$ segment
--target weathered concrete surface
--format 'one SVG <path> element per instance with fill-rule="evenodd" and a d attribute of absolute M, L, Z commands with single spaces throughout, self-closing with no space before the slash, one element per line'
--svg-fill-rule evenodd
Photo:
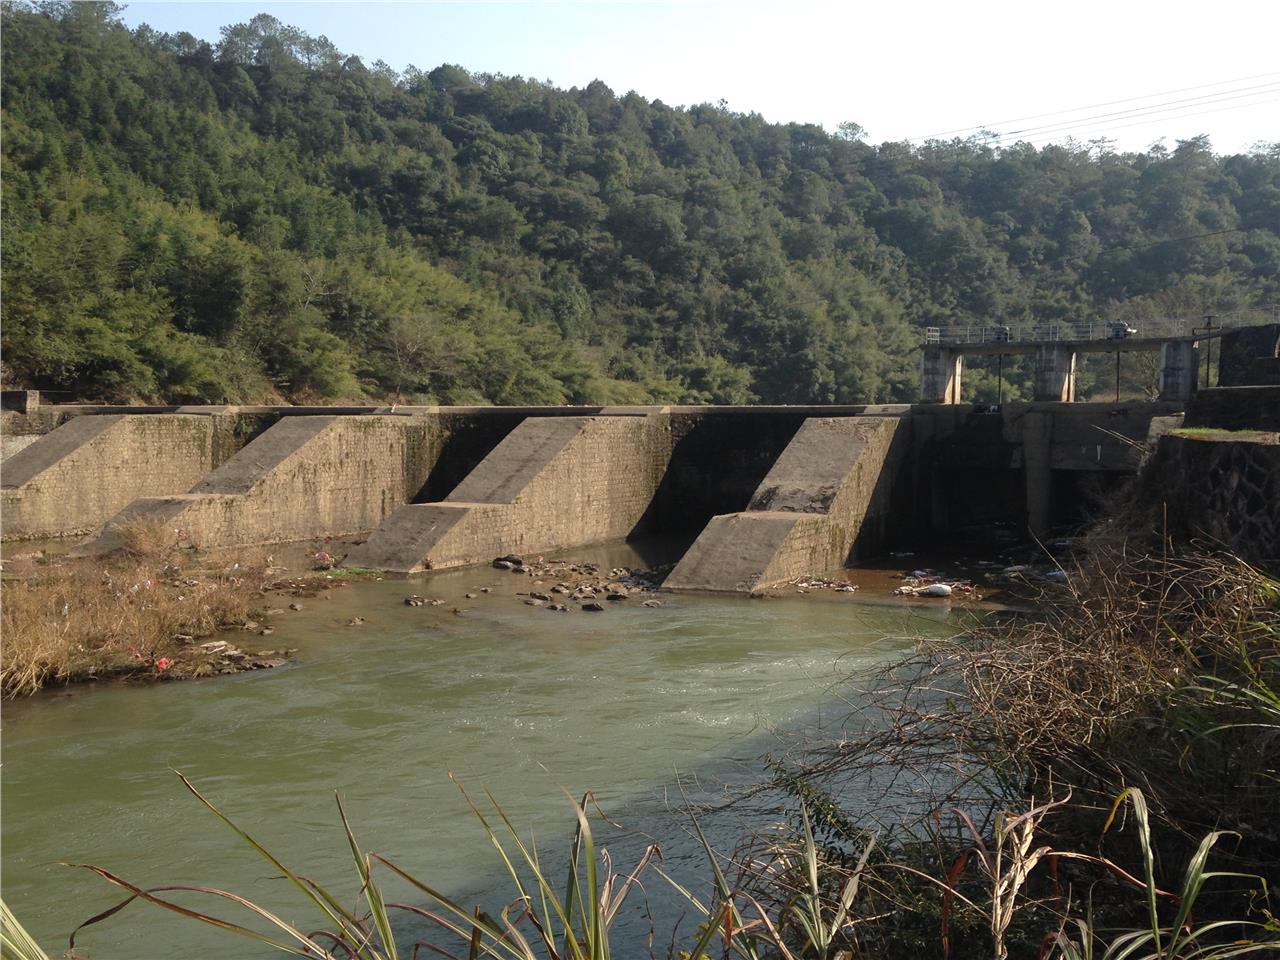
<path fill-rule="evenodd" d="M 748 592 L 805 575 L 825 572 L 858 555 L 860 542 L 868 554 L 884 541 L 884 527 L 889 521 L 890 491 L 906 451 L 909 424 L 897 417 L 853 417 L 807 419 L 756 491 L 746 511 L 714 517 L 663 584 L 667 589 Z"/>
<path fill-rule="evenodd" d="M 1207 427 L 1238 430 L 1255 430 L 1280 431 L 1280 384 L 1212 388 L 1201 390 L 1188 408 L 1185 425 L 1189 427 Z"/>
<path fill-rule="evenodd" d="M 4 540 L 84 535 L 97 529 L 102 523 L 136 498 L 184 491 L 219 464 L 219 455 L 226 445 L 220 436 L 229 425 L 211 416 L 112 415 L 74 418 L 7 458 L 0 476 L 0 511 Z"/>
<path fill-rule="evenodd" d="M 1227 331 L 1222 335 L 1218 385 L 1222 387 L 1258 386 L 1266 385 L 1280 386 L 1280 324 L 1269 324 Z"/>
<path fill-rule="evenodd" d="M 385 416 L 293 416 L 283 418 L 185 494 L 139 499 L 120 512 L 99 534 L 76 549 L 78 553 L 96 554 L 117 547 L 119 526 L 140 520 L 165 524 L 180 541 L 203 547 L 274 543 L 359 533 L 371 529 L 418 493 L 426 482 L 443 446 L 443 433 L 436 418 Z"/>
<path fill-rule="evenodd" d="M 32 435 L 0 436 L 0 462 L 5 461 L 18 452 L 40 439 L 40 434 L 30 434 Z"/>
<path fill-rule="evenodd" d="M 221 465 L 248 441 L 247 453 L 200 484 L 200 468 L 168 488 L 142 488 L 141 493 L 166 500 L 137 506 L 201 542 L 226 545 L 362 533 L 405 502 L 429 502 L 456 527 L 449 542 L 460 543 L 495 503 L 502 518 L 516 515 L 505 499 L 536 489 L 568 422 L 588 419 L 662 422 L 665 439 L 632 467 L 660 478 L 647 506 L 631 528 L 601 533 L 568 514 L 563 536 L 550 534 L 556 511 L 549 509 L 533 528 L 540 549 L 584 543 L 584 536 L 611 538 L 638 530 L 680 534 L 703 529 L 713 517 L 736 513 L 797 512 L 752 504 L 756 492 L 807 419 L 908 418 L 911 454 L 900 468 L 910 501 L 894 511 L 895 543 L 993 526 L 1038 532 L 1082 520 L 1074 506 L 1113 488 L 1133 473 L 1150 438 L 1176 424 L 1182 406 L 1165 403 L 1083 404 L 1034 402 L 1005 404 L 1001 409 L 950 404 L 881 407 L 373 408 L 192 407 L 147 409 L 146 418 L 118 408 L 39 406 L 34 413 L 3 412 L 4 433 L 38 433 L 55 423 L 76 424 L 66 436 L 94 437 L 109 424 L 126 418 L 181 422 L 199 413 L 214 424 L 210 464 Z M 1264 428 L 1280 417 L 1280 388 L 1249 387 L 1202 391 L 1187 424 Z M 66 481 L 56 511 L 46 511 L 26 537 L 95 529 L 106 518 L 79 494 L 132 447 L 100 442 L 76 482 Z M 408 442 L 399 430 L 395 439 L 361 452 L 344 446 L 316 425 L 395 421 L 425 433 L 422 461 L 406 475 L 399 445 Z M 468 475 L 519 424 L 544 420 L 542 446 L 524 452 L 525 471 Z M 134 483 L 147 480 L 158 457 L 173 454 L 159 447 L 156 455 L 133 459 L 122 474 Z M 511 544 L 500 543 L 489 556 L 532 547 L 536 539 L 517 523 Z M 23 464 L 26 452 L 5 463 L 5 484 L 13 482 L 13 464 Z M 459 527 L 458 503 L 475 505 Z M 29 448 L 53 450 L 49 438 Z M 598 468 L 584 460 L 584 478 Z M 508 520 L 485 521 L 496 529 Z"/>
<path fill-rule="evenodd" d="M 1086 485 L 1107 489 L 1137 472 L 1153 430 L 1168 429 L 1184 407 L 1171 402 L 1095 403 L 1045 403 L 1010 403 L 991 413 L 990 408 L 937 405 L 912 408 L 913 469 L 917 509 L 931 531 L 944 532 L 996 523 L 1042 535 L 1064 520 L 1072 519 Z"/>
<path fill-rule="evenodd" d="M 442 502 L 405 505 L 347 557 L 347 564 L 405 573 L 485 562 L 506 553 L 542 552 L 625 538 L 641 523 L 662 481 L 674 444 L 668 416 L 567 417 L 526 420 L 500 443 Z"/>

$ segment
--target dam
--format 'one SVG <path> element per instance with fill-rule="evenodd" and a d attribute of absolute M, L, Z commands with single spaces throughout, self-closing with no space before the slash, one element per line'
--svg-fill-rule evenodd
<path fill-rule="evenodd" d="M 1185 338 L 1165 342 L 1167 397 L 1151 401 L 1076 403 L 1068 386 L 1056 386 L 1057 398 L 988 406 L 957 403 L 958 357 L 989 348 L 926 346 L 922 363 L 927 403 L 854 406 L 449 407 L 47 406 L 31 393 L 6 398 L 6 445 L 18 440 L 0 472 L 0 513 L 5 540 L 77 537 L 74 553 L 91 556 L 114 550 L 131 524 L 152 524 L 185 545 L 207 548 L 361 537 L 345 564 L 403 574 L 484 563 L 504 554 L 551 552 L 654 534 L 698 534 L 665 583 L 672 590 L 749 592 L 920 543 L 996 529 L 1040 538 L 1084 520 L 1091 503 L 1134 474 L 1156 440 L 1180 428 L 1276 431 L 1280 382 L 1271 383 L 1279 324 L 1223 338 L 1224 386 L 1192 392 L 1191 344 Z M 1237 383 L 1229 372 L 1243 365 L 1254 382 Z M 1074 359 L 1058 358 L 1049 372 L 1074 369 Z M 937 374 L 942 353 L 949 373 L 940 386 Z M 1270 496 L 1265 469 L 1258 496 Z"/>

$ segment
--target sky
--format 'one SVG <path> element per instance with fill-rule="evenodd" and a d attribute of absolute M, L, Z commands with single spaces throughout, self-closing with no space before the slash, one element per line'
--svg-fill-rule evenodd
<path fill-rule="evenodd" d="M 426 70 L 450 62 L 474 71 L 533 77 L 567 88 L 601 79 L 619 95 L 631 90 L 674 106 L 724 100 L 732 111 L 761 113 L 770 122 L 815 122 L 834 132 L 846 120 L 860 124 L 871 143 L 997 131 L 1003 143 L 1111 139 L 1118 150 L 1140 149 L 1206 134 L 1219 153 L 1280 141 L 1280 4 L 1272 0 L 1193 2 L 974 0 L 968 3 L 901 0 L 826 2 L 819 0 L 642 2 L 186 2 L 128 3 L 123 20 L 218 42 L 220 27 L 266 12 L 313 35 L 326 35 L 343 53 Z"/>

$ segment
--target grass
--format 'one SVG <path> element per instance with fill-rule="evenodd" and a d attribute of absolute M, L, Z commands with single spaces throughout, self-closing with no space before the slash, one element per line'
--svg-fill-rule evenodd
<path fill-rule="evenodd" d="M 70 950 L 83 929 L 113 917 L 137 899 L 287 954 L 319 960 L 398 960 L 406 944 L 415 958 L 424 950 L 440 955 L 499 960 L 608 960 L 612 950 L 611 930 L 627 897 L 639 888 L 640 877 L 658 850 L 651 846 L 627 875 L 616 872 L 606 850 L 597 849 L 588 813 L 589 795 L 580 803 L 567 796 L 576 820 L 571 842 L 567 878 L 562 885 L 553 881 L 534 842 L 525 839 L 492 796 L 483 809 L 465 790 L 461 791 L 506 870 L 511 885 L 512 901 L 495 913 L 465 907 L 433 885 L 414 876 L 383 855 L 362 851 L 339 799 L 338 812 L 344 827 L 358 887 L 353 906 L 345 906 L 343 897 L 296 872 L 205 797 L 189 780 L 179 774 L 185 787 L 278 875 L 301 893 L 314 910 L 319 928 L 283 920 L 279 913 L 228 891 L 213 888 L 175 885 L 144 889 L 96 865 L 77 865 L 128 891 L 127 898 L 84 922 L 69 938 Z M 257 921 L 256 928 L 179 904 L 167 894 L 192 893 L 239 906 Z M 721 913 L 703 929 L 688 956 L 701 958 L 710 942 L 722 935 Z M 415 903 L 390 902 L 383 888 L 384 879 L 395 879 L 421 899 Z M 427 920 L 430 939 L 415 938 L 395 924 L 402 919 L 417 927 Z"/>
<path fill-rule="evenodd" d="M 241 624 L 263 604 L 264 564 L 231 561 L 211 568 L 197 566 L 195 556 L 170 548 L 159 535 L 140 529 L 131 531 L 123 549 L 107 559 L 58 558 L 8 569 L 0 589 L 0 635 L 3 645 L 0 686 L 5 698 L 29 695 L 48 685 L 126 674 L 162 675 L 193 656 L 192 640 L 211 634 L 224 626 Z"/>
<path fill-rule="evenodd" d="M 49 960 L 48 955 L 28 933 L 13 914 L 5 901 L 0 897 L 0 956 L 5 960 Z"/>
<path fill-rule="evenodd" d="M 283 919 L 285 912 L 219 888 L 186 885 L 140 886 L 99 865 L 77 864 L 127 892 L 124 899 L 83 922 L 69 937 L 68 956 L 83 930 L 116 917 L 138 900 L 286 954 L 317 960 L 395 960 L 432 955 L 479 960 L 609 960 L 618 947 L 635 956 L 637 944 L 618 941 L 613 929 L 627 898 L 642 891 L 651 871 L 672 885 L 694 909 L 700 923 L 683 944 L 673 935 L 666 956 L 683 960 L 837 960 L 914 955 L 954 956 L 952 913 L 957 904 L 980 916 L 987 929 L 984 942 L 963 944 L 962 955 L 1004 960 L 1011 955 L 1009 933 L 1029 916 L 1042 925 L 1036 956 L 1061 960 L 1212 960 L 1280 951 L 1280 924 L 1267 914 L 1261 919 L 1193 919 L 1209 882 L 1243 881 L 1266 894 L 1260 877 L 1209 869 L 1209 859 L 1226 832 L 1214 830 L 1200 839 L 1175 893 L 1161 888 L 1150 816 L 1143 792 L 1130 787 L 1115 798 L 1101 832 L 1110 831 L 1122 806 L 1132 810 L 1142 864 L 1134 871 L 1107 857 L 1057 848 L 1042 840 L 1048 820 L 1068 806 L 1065 800 L 1001 815 L 990 835 L 961 813 L 971 844 L 941 877 L 899 860 L 871 861 L 877 842 L 869 836 L 852 864 L 827 860 L 802 803 L 800 835 L 776 848 L 769 862 L 754 861 L 731 883 L 695 819 L 690 822 L 707 855 L 708 898 L 682 886 L 661 870 L 658 845 L 650 845 L 627 873 L 615 869 L 607 850 L 596 845 L 591 822 L 591 796 L 569 801 L 574 821 L 565 880 L 555 883 L 536 844 L 524 838 L 492 795 L 482 805 L 459 787 L 508 876 L 508 903 L 495 911 L 467 906 L 380 854 L 363 850 L 337 798 L 356 883 L 354 897 L 324 887 L 288 865 L 180 775 L 183 785 L 283 882 L 301 893 L 315 914 L 311 921 Z M 943 906 L 932 943 L 913 951 L 900 939 L 878 944 L 860 933 L 888 918 L 885 879 L 894 872 L 936 892 Z M 1124 879 L 1131 926 L 1109 927 L 1096 919 L 1092 892 L 1085 903 L 1057 888 L 1061 862 L 1077 862 L 1094 870 L 1093 887 L 1109 874 Z M 411 892 L 412 902 L 393 902 L 386 893 L 388 880 Z M 26 952 L 5 952 L 20 960 L 46 957 L 28 937 Z M 22 930 L 6 909 L 5 925 L 13 942 L 22 942 Z M 208 912 L 219 904 L 240 909 L 243 920 Z M 1053 894 L 1043 892 L 1043 864 L 1052 865 Z M 178 901 L 196 893 L 213 904 L 208 909 Z M 1031 956 L 1023 939 L 1014 956 Z"/>
<path fill-rule="evenodd" d="M 1169 435 L 1188 439 L 1234 441 L 1273 443 L 1277 441 L 1277 434 L 1273 432 L 1249 429 L 1234 429 L 1191 427 L 1181 427 L 1169 431 Z"/>
<path fill-rule="evenodd" d="M 325 575 L 332 577 L 353 578 L 380 578 L 385 576 L 385 571 L 370 568 L 355 566 L 342 566 L 325 572 Z"/>

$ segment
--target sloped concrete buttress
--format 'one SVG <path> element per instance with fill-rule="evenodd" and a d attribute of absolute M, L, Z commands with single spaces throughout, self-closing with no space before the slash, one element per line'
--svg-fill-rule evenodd
<path fill-rule="evenodd" d="M 0 503 L 4 539 L 82 536 L 97 529 L 109 518 L 137 498 L 185 491 L 216 466 L 220 447 L 216 440 L 221 425 L 210 415 L 105 415 L 73 418 L 18 451 L 4 462 Z"/>
<path fill-rule="evenodd" d="M 904 456 L 909 423 L 897 417 L 808 418 L 757 490 L 746 511 L 714 517 L 666 580 L 666 589 L 748 592 L 808 574 L 820 574 L 841 565 L 868 540 L 879 539 L 879 528 L 888 522 L 889 492 Z"/>
<path fill-rule="evenodd" d="M 669 418 L 663 415 L 567 417 L 528 419 L 513 431 L 441 502 L 408 505 L 393 513 L 346 561 L 348 565 L 405 573 L 486 562 L 501 554 L 542 552 L 625 538 L 641 523 L 657 492 L 672 455 L 673 437 Z"/>
<path fill-rule="evenodd" d="M 184 494 L 136 499 L 112 519 L 99 534 L 79 546 L 75 553 L 91 555 L 106 552 L 118 545 L 120 525 L 133 521 L 158 522 L 172 528 L 178 540 L 202 547 L 232 546 L 294 541 L 359 533 L 373 528 L 420 491 L 439 454 L 440 430 L 435 418 L 422 417 L 324 415 L 284 417 Z"/>

